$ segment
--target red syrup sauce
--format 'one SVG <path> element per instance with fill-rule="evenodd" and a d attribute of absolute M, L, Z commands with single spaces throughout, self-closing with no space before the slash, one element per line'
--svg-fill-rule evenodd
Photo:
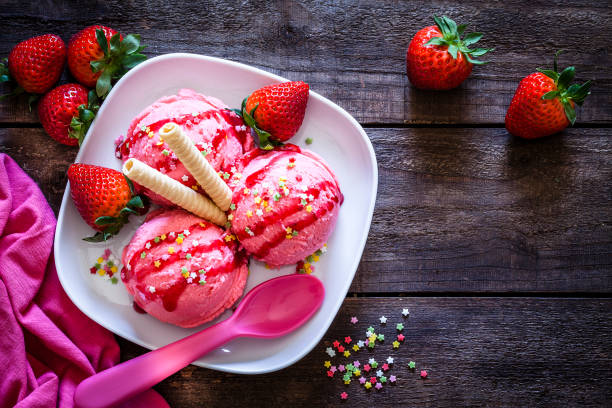
<path fill-rule="evenodd" d="M 291 200 L 290 204 L 283 207 L 282 211 L 273 211 L 267 214 L 255 224 L 249 227 L 254 237 L 263 233 L 268 225 L 272 225 L 297 213 L 305 210 L 299 197 L 290 197 L 283 200 Z M 323 202 L 316 211 L 308 213 L 304 219 L 284 225 L 299 232 L 301 230 L 311 225 L 328 212 L 333 210 L 334 206 L 339 202 L 339 198 L 334 194 L 331 199 Z M 268 255 L 271 250 L 282 243 L 286 238 L 286 232 L 282 230 L 274 236 L 268 239 L 253 255 L 260 259 Z M 304 192 L 307 195 L 312 195 L 316 200 L 322 191 L 327 191 L 331 188 L 337 188 L 336 184 L 329 181 L 324 181 L 320 183 Z M 248 239 L 252 235 L 242 230 L 235 233 L 239 240 Z"/>
<path fill-rule="evenodd" d="M 236 138 L 240 143 L 244 151 L 246 150 L 247 138 L 250 137 L 248 130 L 236 130 L 236 126 L 243 126 L 244 122 L 241 118 L 232 112 L 226 109 L 219 110 L 211 110 L 200 113 L 196 116 L 189 114 L 174 118 L 164 119 L 148 125 L 150 131 L 156 133 L 167 123 L 172 122 L 182 126 L 188 126 L 189 122 L 196 126 L 199 122 L 215 117 L 221 117 L 231 127 L 224 129 L 217 129 L 209 142 L 215 152 L 222 141 L 232 137 Z M 128 157 L 130 153 L 130 147 L 138 140 L 144 138 L 149 138 L 148 133 L 139 128 L 138 131 L 127 136 L 121 143 L 116 146 L 116 156 L 122 159 Z M 167 146 L 163 144 L 158 146 L 161 152 Z M 202 150 L 201 146 L 196 145 L 201 152 Z M 178 161 L 174 159 L 168 158 L 169 161 Z M 157 140 L 154 145 L 157 146 Z"/>
<path fill-rule="evenodd" d="M 133 310 L 140 314 L 146 314 L 146 311 L 142 308 L 134 301 L 133 300 L 132 306 Z"/>
<path fill-rule="evenodd" d="M 160 266 L 156 267 L 153 258 L 149 264 L 139 268 L 137 271 L 129 270 L 125 267 L 122 270 L 122 276 L 125 281 L 133 277 L 137 282 L 136 288 L 150 300 L 161 299 L 165 309 L 170 312 L 176 309 L 178 300 L 181 295 L 190 283 L 177 271 L 177 278 L 172 284 L 165 288 L 157 288 L 154 293 L 149 292 L 143 282 L 149 274 L 167 267 L 185 258 L 181 257 L 182 249 L 181 245 L 189 245 L 189 253 L 193 256 L 212 251 L 228 248 L 234 255 L 237 249 L 235 242 L 224 242 L 225 235 L 220 238 L 213 241 L 205 245 L 192 246 L 189 244 L 178 244 L 178 251 L 170 255 L 166 260 L 158 259 Z M 206 273 L 206 278 L 220 274 L 228 273 L 245 263 L 247 259 L 244 255 L 235 255 L 232 260 L 232 261 L 209 269 Z M 143 252 L 147 253 L 155 247 L 160 245 L 170 238 L 166 238 L 166 240 L 160 240 L 156 243 L 154 239 L 147 241 L 143 247 L 134 253 L 127 265 L 133 265 L 136 258 Z M 187 229 L 191 232 L 198 230 L 206 230 L 212 226 L 206 223 L 203 228 L 198 222 Z M 173 233 L 177 236 L 185 230 L 181 230 Z M 150 244 L 150 248 L 146 249 L 147 243 Z M 199 285 L 197 282 L 191 284 Z M 166 234 L 168 237 L 171 233 Z"/>

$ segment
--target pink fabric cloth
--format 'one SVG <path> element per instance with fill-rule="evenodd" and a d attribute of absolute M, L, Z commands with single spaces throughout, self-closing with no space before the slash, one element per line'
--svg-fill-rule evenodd
<path fill-rule="evenodd" d="M 80 381 L 94 373 L 112 366 L 119 361 L 119 349 L 112 334 L 83 315 L 69 299 L 60 285 L 55 268 L 52 250 L 56 221 L 52 211 L 38 187 L 19 167 L 10 157 L 0 153 L 0 407 L 72 407 L 74 390 Z M 164 399 L 154 391 L 150 390 L 123 404 L 124 407 L 147 407 L 156 408 L 169 407 Z"/>

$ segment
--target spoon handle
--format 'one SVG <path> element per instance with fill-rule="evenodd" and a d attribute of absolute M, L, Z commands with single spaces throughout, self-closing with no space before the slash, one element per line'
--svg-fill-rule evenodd
<path fill-rule="evenodd" d="M 77 386 L 74 398 L 76 406 L 80 408 L 99 408 L 111 406 L 119 403 L 151 387 L 167 377 L 183 368 L 201 356 L 211 351 L 239 335 L 232 323 L 233 318 L 229 318 L 219 323 L 185 338 L 152 351 L 103 371 L 86 379 Z"/>

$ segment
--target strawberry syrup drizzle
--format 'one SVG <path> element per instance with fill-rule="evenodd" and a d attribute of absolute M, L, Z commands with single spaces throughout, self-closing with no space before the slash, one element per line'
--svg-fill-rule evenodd
<path fill-rule="evenodd" d="M 269 213 L 269 215 L 265 216 L 255 224 L 249 228 L 253 234 L 252 236 L 245 231 L 239 231 L 235 234 L 240 241 L 263 233 L 268 225 L 272 225 L 301 211 L 305 211 L 305 206 L 301 204 L 301 200 L 298 196 L 291 199 L 291 204 L 287 206 L 281 211 Z M 326 201 L 315 211 L 309 213 L 304 219 L 283 226 L 299 231 L 311 225 L 318 219 L 324 216 L 327 212 L 332 211 L 335 205 L 339 203 L 340 199 L 336 194 L 331 199 Z M 271 250 L 282 243 L 286 238 L 287 233 L 283 230 L 267 240 L 264 243 L 253 255 L 260 259 L 268 255 Z M 324 181 L 320 183 L 304 192 L 304 194 L 313 196 L 316 200 L 322 191 L 326 191 L 330 188 L 336 187 L 335 183 L 328 181 Z"/>
<path fill-rule="evenodd" d="M 228 248 L 234 255 L 232 261 L 215 267 L 206 271 L 205 276 L 209 277 L 230 272 L 243 264 L 247 261 L 246 255 L 236 249 L 236 242 L 224 242 L 225 234 L 221 237 L 205 245 L 190 246 L 188 251 L 181 255 L 182 250 L 179 243 L 179 250 L 171 255 L 165 260 L 161 259 L 157 259 L 160 263 L 159 268 L 154 265 L 155 260 L 151 260 L 149 264 L 138 269 L 137 273 L 133 276 L 132 272 L 123 266 L 121 276 L 125 282 L 133 277 L 137 282 L 136 288 L 143 293 L 148 300 L 161 299 L 165 309 L 170 312 L 176 309 L 177 303 L 180 296 L 189 284 L 185 278 L 181 275 L 167 288 L 157 288 L 154 293 L 148 291 L 143 282 L 149 274 L 160 270 L 164 267 L 168 267 L 184 258 L 188 252 L 193 257 L 208 252 L 224 248 Z M 165 240 L 160 239 L 157 243 L 153 239 L 146 242 L 144 246 L 133 254 L 128 263 L 131 267 L 138 256 L 143 252 L 148 252 L 165 242 L 168 238 Z M 188 228 L 190 233 L 199 230 L 203 231 L 211 227 L 211 224 L 195 223 Z M 184 230 L 174 232 L 175 237 L 184 232 Z M 150 249 L 146 248 L 146 244 L 150 244 Z M 168 232 L 167 237 L 172 234 Z"/>
<path fill-rule="evenodd" d="M 222 141 L 232 134 L 238 139 L 244 150 L 246 147 L 247 139 L 249 136 L 249 131 L 237 131 L 235 127 L 245 125 L 241 118 L 232 112 L 226 109 L 220 110 L 211 110 L 202 112 L 195 116 L 191 114 L 184 115 L 174 118 L 164 119 L 153 123 L 147 126 L 151 132 L 157 133 L 166 123 L 173 122 L 182 125 L 188 125 L 190 123 L 196 125 L 200 122 L 214 117 L 217 115 L 224 119 L 230 127 L 226 129 L 217 129 L 210 142 L 211 146 L 216 150 Z M 120 158 L 126 158 L 130 153 L 130 146 L 137 140 L 144 138 L 148 138 L 148 133 L 139 128 L 137 132 L 127 136 L 121 143 L 116 146 L 116 156 Z M 163 150 L 165 144 L 159 147 Z"/>

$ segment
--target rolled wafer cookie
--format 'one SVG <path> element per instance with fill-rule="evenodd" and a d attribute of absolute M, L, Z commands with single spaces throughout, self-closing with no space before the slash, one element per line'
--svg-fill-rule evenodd
<path fill-rule="evenodd" d="M 222 211 L 227 211 L 231 203 L 232 193 L 228 185 L 227 185 L 193 143 L 191 139 L 185 135 L 179 125 L 172 122 L 168 122 L 160 129 L 159 134 L 173 151 L 186 168 L 193 176 L 208 195 L 219 207 Z"/>
<path fill-rule="evenodd" d="M 224 226 L 227 221 L 226 214 L 217 207 L 212 201 L 200 194 L 157 170 L 134 158 L 131 158 L 123 164 L 123 172 L 128 178 L 160 195 L 175 204 L 191 212 L 220 226 Z"/>

